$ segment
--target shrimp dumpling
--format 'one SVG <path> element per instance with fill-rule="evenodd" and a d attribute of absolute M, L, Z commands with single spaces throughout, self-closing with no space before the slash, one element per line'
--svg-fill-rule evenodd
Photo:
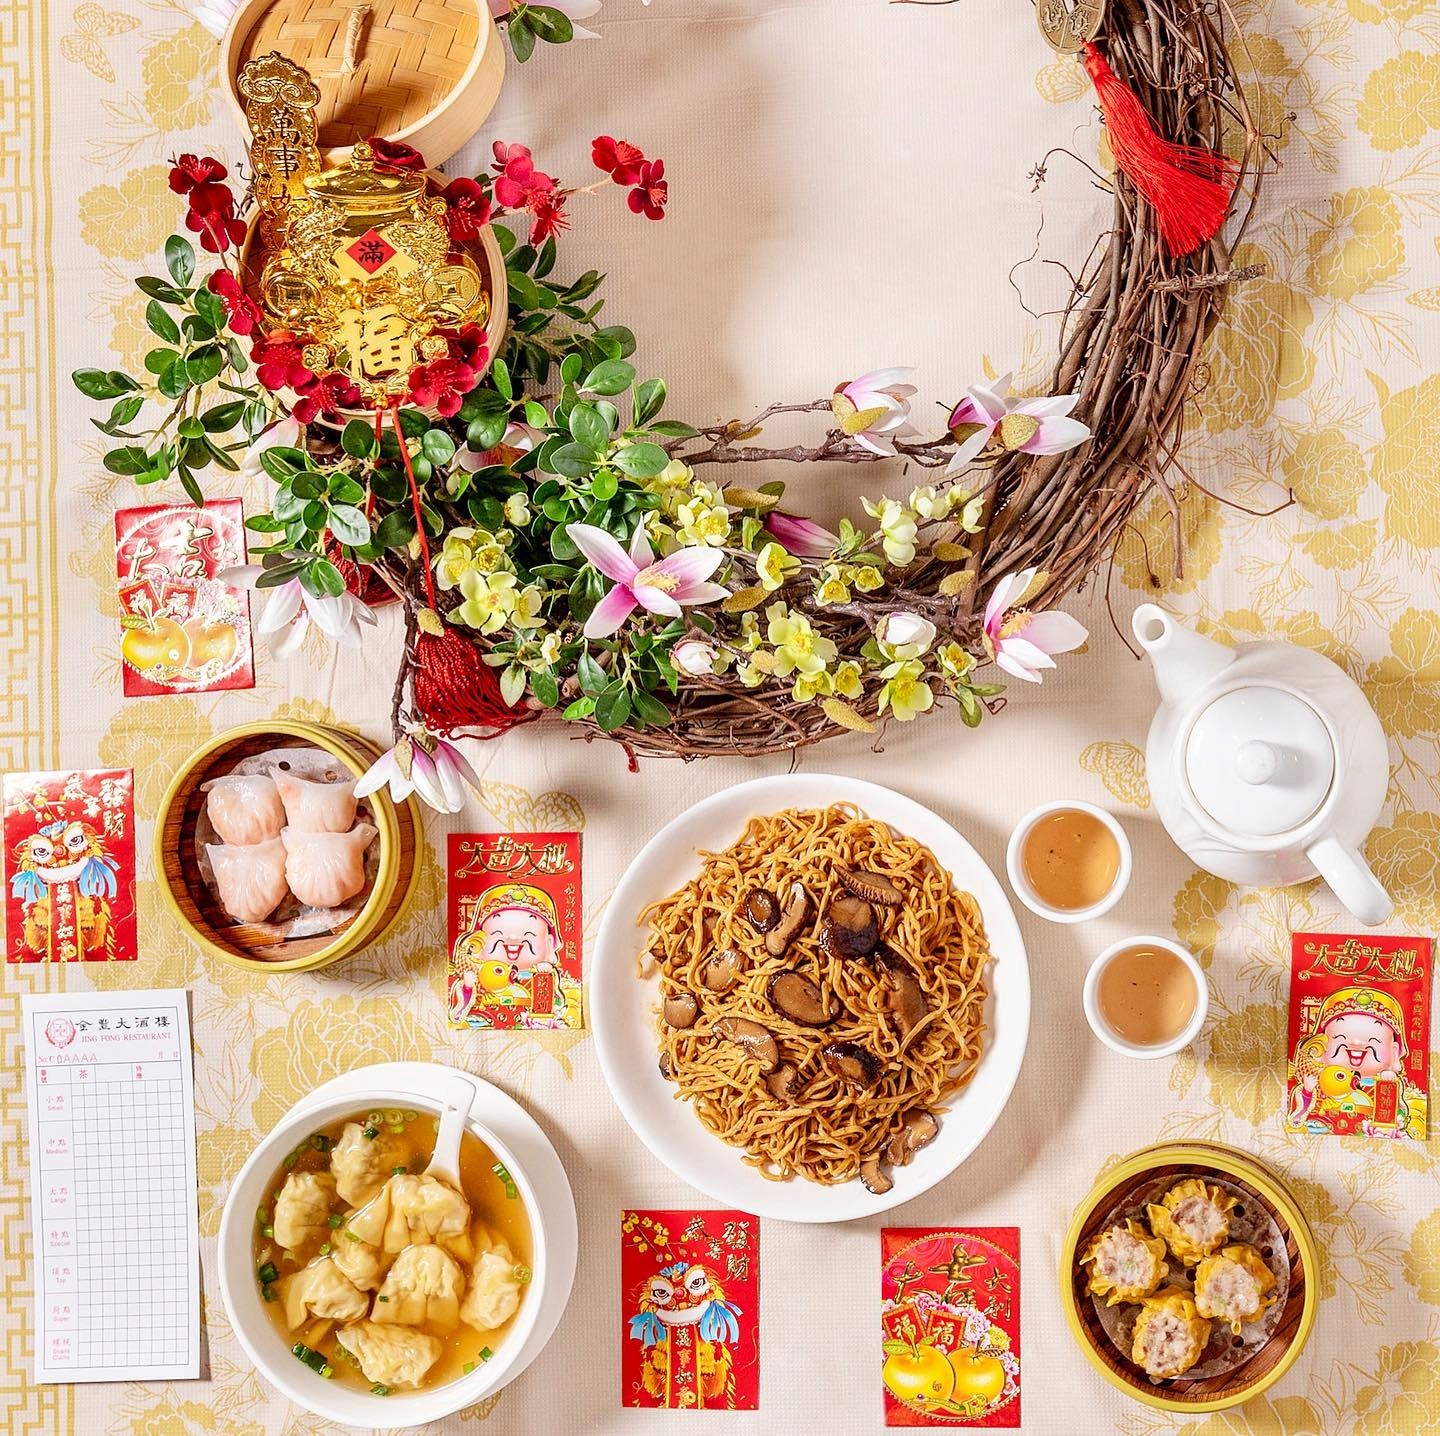
<path fill-rule="evenodd" d="M 519 1309 L 522 1286 L 513 1254 L 504 1240 L 496 1239 L 493 1245 L 480 1251 L 473 1265 L 464 1300 L 460 1309 L 460 1319 L 477 1330 L 488 1331 L 503 1325 Z"/>
<path fill-rule="evenodd" d="M 213 780 L 206 789 L 206 811 L 214 830 L 224 844 L 248 846 L 262 843 L 277 837 L 285 823 L 285 810 L 274 782 L 269 776 L 261 774 L 230 774 Z"/>
<path fill-rule="evenodd" d="M 284 874 L 290 890 L 302 904 L 319 908 L 334 908 L 362 891 L 366 882 L 363 854 L 378 831 L 369 824 L 362 823 L 345 832 L 302 831 L 289 826 L 282 830 L 281 838 L 285 851 Z"/>
<path fill-rule="evenodd" d="M 338 1235 L 338 1239 L 333 1239 L 331 1256 L 335 1264 L 354 1286 L 363 1291 L 373 1291 L 381 1286 L 389 1258 L 380 1248 L 363 1241 L 348 1231 Z"/>
<path fill-rule="evenodd" d="M 286 848 L 279 837 L 249 845 L 205 845 L 218 891 L 221 905 L 230 916 L 243 923 L 259 922 L 270 915 L 288 894 Z"/>
<path fill-rule="evenodd" d="M 304 1323 L 308 1314 L 327 1320 L 352 1321 L 365 1316 L 369 1304 L 367 1296 L 339 1268 L 330 1256 L 322 1256 L 301 1270 L 281 1279 L 280 1290 L 287 1326 L 293 1331 Z"/>
<path fill-rule="evenodd" d="M 441 1247 L 432 1243 L 416 1243 L 402 1251 L 387 1274 L 377 1295 L 371 1319 L 374 1323 L 414 1326 L 428 1325 L 448 1331 L 457 1324 L 465 1279 L 460 1267 L 453 1257 Z"/>
<path fill-rule="evenodd" d="M 441 1339 L 404 1326 L 378 1324 L 368 1320 L 341 1328 L 338 1336 L 340 1343 L 356 1357 L 367 1380 L 389 1387 L 417 1387 L 442 1353 Z"/>
<path fill-rule="evenodd" d="M 355 780 L 333 782 L 313 781 L 278 769 L 273 771 L 272 778 L 283 805 L 289 827 L 298 831 L 310 833 L 342 833 L 351 828 L 356 815 Z"/>
<path fill-rule="evenodd" d="M 1190 1293 L 1179 1289 L 1171 1288 L 1145 1298 L 1133 1330 L 1132 1358 L 1151 1378 L 1166 1379 L 1180 1376 L 1197 1363 L 1209 1339 L 1211 1323 L 1200 1314 Z"/>
<path fill-rule="evenodd" d="M 331 1170 L 336 1179 L 337 1190 L 341 1198 L 352 1206 L 358 1207 L 369 1201 L 381 1188 L 396 1165 L 394 1145 L 383 1130 L 372 1138 L 365 1135 L 365 1130 L 358 1122 L 348 1122 L 331 1151 Z"/>
<path fill-rule="evenodd" d="M 335 1179 L 327 1172 L 290 1172 L 280 1191 L 275 1204 L 273 1227 L 276 1242 L 287 1251 L 299 1251 L 312 1241 L 324 1241 L 330 1237 L 329 1217 L 336 1198 Z"/>

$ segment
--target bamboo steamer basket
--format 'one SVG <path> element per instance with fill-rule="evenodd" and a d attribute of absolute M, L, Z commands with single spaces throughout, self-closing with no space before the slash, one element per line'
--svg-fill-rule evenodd
<path fill-rule="evenodd" d="M 383 790 L 364 799 L 378 833 L 378 867 L 370 890 L 357 914 L 333 932 L 280 941 L 247 925 L 235 926 L 201 878 L 194 859 L 196 827 L 205 799 L 201 784 L 228 772 L 243 758 L 279 748 L 318 748 L 332 755 L 342 767 L 359 777 L 379 754 L 361 737 L 317 724 L 279 719 L 245 724 L 227 731 L 198 748 L 173 779 L 161 802 L 155 826 L 152 857 L 167 909 L 202 950 L 253 973 L 313 970 L 334 963 L 385 937 L 402 918 L 409 906 L 417 871 L 420 820 L 413 798 L 397 806 Z"/>
<path fill-rule="evenodd" d="M 220 45 L 220 70 L 223 92 L 243 131 L 248 130 L 236 84 L 240 69 L 252 58 L 277 50 L 308 71 L 320 89 L 319 142 L 333 164 L 346 157 L 355 142 L 375 136 L 412 145 L 433 165 L 443 164 L 477 133 L 494 108 L 505 72 L 504 45 L 485 0 L 245 0 L 232 18 Z"/>
<path fill-rule="evenodd" d="M 1158 1145 L 1139 1151 L 1102 1176 L 1076 1212 L 1063 1242 L 1059 1284 L 1067 1325 L 1089 1362 L 1110 1383 L 1143 1404 L 1171 1413 L 1200 1414 L 1235 1408 L 1273 1386 L 1297 1360 L 1312 1330 L 1318 1305 L 1316 1243 L 1304 1213 L 1277 1175 L 1248 1155 L 1218 1143 L 1195 1142 Z M 1268 1340 L 1244 1363 L 1230 1371 L 1202 1380 L 1173 1379 L 1154 1384 L 1143 1371 L 1123 1358 L 1098 1320 L 1077 1255 L 1102 1228 L 1107 1214 L 1134 1193 L 1161 1179 L 1181 1180 L 1188 1176 L 1221 1177 L 1242 1189 L 1263 1206 L 1283 1235 L 1291 1271 L 1286 1305 Z"/>

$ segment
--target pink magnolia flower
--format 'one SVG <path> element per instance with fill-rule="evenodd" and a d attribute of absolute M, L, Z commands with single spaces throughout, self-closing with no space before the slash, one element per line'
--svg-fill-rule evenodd
<path fill-rule="evenodd" d="M 1054 610 L 1036 614 L 1016 605 L 1023 603 L 1039 571 L 1033 567 L 1004 576 L 996 585 L 985 608 L 984 627 L 986 643 L 999 667 L 1016 678 L 1037 683 L 1042 681 L 1041 670 L 1056 667 L 1052 655 L 1073 650 L 1086 641 L 1089 632 L 1070 615 Z"/>
<path fill-rule="evenodd" d="M 838 536 L 811 520 L 773 508 L 763 519 L 763 528 L 789 553 L 798 557 L 828 557 L 839 544 Z"/>
<path fill-rule="evenodd" d="M 686 639 L 675 645 L 672 651 L 672 659 L 675 665 L 680 671 L 692 676 L 709 676 L 713 673 L 717 652 L 713 645 L 705 641 L 697 639 Z"/>
<path fill-rule="evenodd" d="M 678 617 L 685 606 L 707 603 L 730 596 L 727 588 L 707 581 L 724 560 L 722 551 L 702 546 L 683 547 L 657 563 L 642 524 L 633 534 L 628 555 L 612 535 L 594 525 L 571 523 L 566 532 L 591 565 L 615 582 L 592 612 L 583 629 L 586 638 L 602 638 L 616 632 L 637 607 L 664 617 Z"/>
<path fill-rule="evenodd" d="M 904 381 L 915 371 L 912 367 L 892 367 L 869 372 L 836 389 L 831 401 L 832 411 L 842 431 L 872 453 L 893 457 L 896 452 L 894 440 L 915 432 L 909 423 L 910 413 L 909 397 L 917 392 L 915 386 Z"/>
<path fill-rule="evenodd" d="M 1075 448 L 1091 436 L 1091 430 L 1082 422 L 1068 417 L 1078 400 L 1079 394 L 1018 400 L 1007 397 L 1013 375 L 1007 374 L 990 386 L 973 385 L 951 412 L 946 424 L 959 445 L 946 470 L 950 474 L 966 467 L 990 444 L 998 432 L 999 444 L 1006 450 L 1037 454 L 1052 454 Z"/>
<path fill-rule="evenodd" d="M 454 462 L 460 469 L 472 472 L 494 465 L 510 462 L 537 447 L 542 437 L 538 430 L 521 423 L 509 423 L 506 428 L 500 443 L 491 449 L 474 452 L 463 446 L 457 451 Z"/>
<path fill-rule="evenodd" d="M 297 577 L 265 591 L 269 596 L 263 613 L 255 625 L 255 632 L 270 638 L 272 651 L 277 658 L 287 659 L 298 651 L 312 622 L 333 642 L 356 648 L 362 645 L 361 622 L 373 626 L 378 622 L 370 608 L 349 592 L 333 597 L 317 597 L 306 590 Z M 216 575 L 221 581 L 236 587 L 253 587 L 264 570 L 261 565 L 240 565 L 223 570 Z"/>
<path fill-rule="evenodd" d="M 391 798 L 398 803 L 415 794 L 436 811 L 449 814 L 459 812 L 464 806 L 466 785 L 479 792 L 480 781 L 472 766 L 453 743 L 420 728 L 412 734 L 405 734 L 373 764 L 355 785 L 355 797 L 363 797 L 388 786 Z"/>

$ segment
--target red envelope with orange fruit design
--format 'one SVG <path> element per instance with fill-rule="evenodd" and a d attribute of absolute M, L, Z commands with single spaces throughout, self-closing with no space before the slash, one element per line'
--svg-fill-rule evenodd
<path fill-rule="evenodd" d="M 1006 1227 L 973 1229 L 913 1228 L 881 1230 L 881 1313 L 885 1425 L 895 1427 L 949 1426 L 1016 1429 L 1021 1425 L 1019 1229 Z"/>
<path fill-rule="evenodd" d="M 200 506 L 164 505 L 123 509 L 115 513 L 117 596 L 120 608 L 123 691 L 127 697 L 251 688 L 255 682 L 248 594 L 219 579 L 219 573 L 247 561 L 241 500 L 221 498 Z"/>

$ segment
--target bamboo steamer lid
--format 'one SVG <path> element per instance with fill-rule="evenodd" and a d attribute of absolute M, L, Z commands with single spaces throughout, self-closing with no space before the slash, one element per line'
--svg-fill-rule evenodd
<path fill-rule="evenodd" d="M 244 109 L 235 85 L 240 69 L 251 59 L 276 50 L 308 71 L 322 93 L 316 113 L 320 144 L 332 163 L 346 156 L 355 142 L 375 135 L 413 145 L 433 167 L 452 157 L 479 130 L 495 105 L 504 73 L 504 49 L 486 0 L 247 0 L 234 15 L 221 44 L 221 74 L 228 102 L 244 130 Z"/>

